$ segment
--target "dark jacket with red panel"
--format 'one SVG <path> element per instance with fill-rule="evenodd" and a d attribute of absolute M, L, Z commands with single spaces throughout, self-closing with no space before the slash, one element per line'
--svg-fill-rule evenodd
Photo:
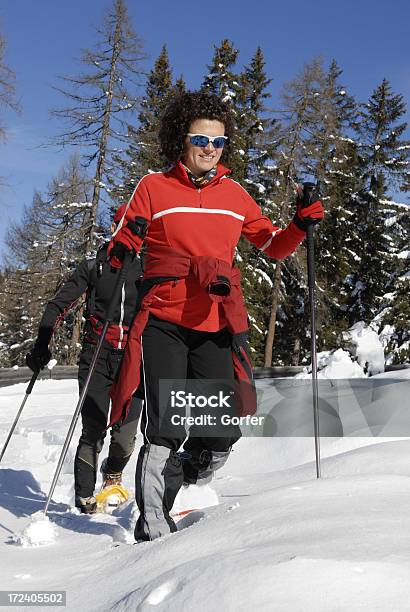
<path fill-rule="evenodd" d="M 239 271 L 232 267 L 235 249 L 241 235 L 245 236 L 250 242 L 275 259 L 282 259 L 294 251 L 307 235 L 292 222 L 284 229 L 274 226 L 268 217 L 263 215 L 260 208 L 241 185 L 229 178 L 229 171 L 219 164 L 215 178 L 199 189 L 193 184 L 182 164 L 178 162 L 170 171 L 148 174 L 140 180 L 129 202 L 125 213 L 112 240 L 112 244 L 119 242 L 138 253 L 144 240 L 135 230 L 136 218 L 145 218 L 150 225 L 145 240 L 147 248 L 144 279 L 169 279 L 155 284 L 142 301 L 141 310 L 134 323 L 119 380 L 112 390 L 113 404 L 111 422 L 124 416 L 129 400 L 139 383 L 140 337 L 150 313 L 164 320 L 193 329 L 214 332 L 227 326 L 233 334 L 247 332 L 247 317 L 240 286 Z M 203 278 L 216 278 L 222 269 L 231 277 L 231 294 L 216 300 Z M 237 324 L 231 325 L 232 317 L 238 317 Z"/>
<path fill-rule="evenodd" d="M 107 261 L 107 244 L 99 250 L 95 259 L 83 260 L 53 298 L 48 303 L 40 323 L 39 336 L 44 343 L 48 344 L 55 329 L 60 322 L 75 305 L 85 292 L 87 297 L 85 340 L 95 344 L 103 326 L 107 310 L 117 282 L 118 272 L 114 271 Z M 143 275 L 139 258 L 135 258 L 131 265 L 123 289 L 120 302 L 116 306 L 114 313 L 113 322 L 109 327 L 106 336 L 106 340 L 113 348 L 121 349 L 125 347 L 128 331 L 135 312 L 140 280 Z"/>

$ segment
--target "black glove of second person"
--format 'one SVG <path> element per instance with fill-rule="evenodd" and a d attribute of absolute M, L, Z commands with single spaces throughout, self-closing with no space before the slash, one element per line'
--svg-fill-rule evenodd
<path fill-rule="evenodd" d="M 33 372 L 37 372 L 43 369 L 48 362 L 50 361 L 51 357 L 51 353 L 47 345 L 41 344 L 36 343 L 29 353 L 27 353 L 26 358 L 26 364 Z"/>

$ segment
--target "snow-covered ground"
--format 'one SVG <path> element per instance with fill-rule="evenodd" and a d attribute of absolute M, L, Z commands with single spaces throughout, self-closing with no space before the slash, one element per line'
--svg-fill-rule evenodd
<path fill-rule="evenodd" d="M 0 590 L 67 590 L 67 610 L 106 611 L 110 610 L 243 611 L 315 612 L 350 611 L 410 611 L 410 439 L 347 438 L 322 438 L 322 480 L 315 479 L 314 446 L 311 438 L 246 438 L 238 442 L 227 466 L 216 476 L 213 485 L 220 503 L 188 515 L 179 522 L 179 532 L 150 543 L 133 545 L 133 531 L 137 511 L 132 501 L 111 515 L 80 516 L 73 508 L 72 468 L 77 431 L 49 510 L 50 522 L 42 526 L 34 514 L 42 509 L 77 398 L 77 381 L 37 381 L 0 467 Z M 2 446 L 27 386 L 20 384 L 0 389 L 0 446 Z M 136 453 L 126 470 L 125 482 L 132 492 Z M 398 378 L 398 373 L 378 375 Z M 50 543 L 35 546 L 42 538 Z M 403 405 L 408 407 L 408 397 L 403 397 Z M 409 370 L 399 376 L 409 378 Z"/>

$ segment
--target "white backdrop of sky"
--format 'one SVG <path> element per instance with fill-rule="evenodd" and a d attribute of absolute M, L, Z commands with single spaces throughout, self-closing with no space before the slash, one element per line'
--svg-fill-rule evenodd
<path fill-rule="evenodd" d="M 226 0 L 222 2 L 174 1 L 164 0 L 144 1 L 128 0 L 127 5 L 136 31 L 142 39 L 147 58 L 143 66 L 147 72 L 151 69 L 162 48 L 166 43 L 175 78 L 183 74 L 189 88 L 194 89 L 200 85 L 216 46 L 226 37 L 240 50 L 238 69 L 249 62 L 259 44 L 265 55 L 267 76 L 273 80 L 270 86 L 273 106 L 278 99 L 283 83 L 294 78 L 306 62 L 321 54 L 327 64 L 334 58 L 343 70 L 342 81 L 350 93 L 365 102 L 384 77 L 389 80 L 395 93 L 401 93 L 408 104 L 410 97 L 410 39 L 409 35 L 410 7 L 408 0 L 344 0 L 340 2 L 325 0 L 289 0 L 282 2 L 271 0 Z M 1 244 L 10 219 L 19 219 L 24 205 L 30 203 L 35 189 L 44 190 L 48 182 L 58 171 L 72 151 L 38 147 L 58 132 L 60 126 L 49 114 L 50 109 L 64 106 L 64 99 L 51 87 L 57 85 L 57 75 L 74 75 L 80 72 L 79 60 L 82 49 L 92 48 L 96 37 L 95 29 L 101 22 L 103 12 L 111 4 L 111 0 L 72 0 L 65 2 L 50 0 L 0 0 L 0 31 L 4 34 L 7 44 L 5 63 L 16 72 L 17 93 L 23 112 L 19 117 L 0 108 L 2 123 L 7 126 L 8 138 L 6 143 L 0 143 L 0 176 L 6 177 L 7 185 L 0 188 Z"/>

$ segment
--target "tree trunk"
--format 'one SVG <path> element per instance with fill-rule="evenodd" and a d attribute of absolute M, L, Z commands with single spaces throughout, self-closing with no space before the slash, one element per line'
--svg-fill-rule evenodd
<path fill-rule="evenodd" d="M 117 18 L 114 36 L 114 40 L 111 60 L 110 75 L 107 93 L 107 101 L 104 112 L 103 125 L 95 174 L 94 179 L 94 186 L 92 200 L 92 205 L 89 218 L 89 225 L 86 236 L 85 245 L 85 253 L 87 254 L 93 250 L 93 245 L 96 220 L 101 188 L 101 182 L 104 174 L 104 170 L 108 139 L 109 138 L 113 93 L 116 75 L 116 68 L 117 62 L 120 52 L 121 28 L 121 22 L 122 18 L 121 14 L 117 14 Z"/>
<path fill-rule="evenodd" d="M 292 357 L 292 365 L 294 366 L 298 366 L 299 364 L 300 356 L 301 344 L 301 340 L 299 336 L 295 339 Z"/>
<path fill-rule="evenodd" d="M 281 262 L 277 262 L 275 270 L 273 287 L 272 288 L 272 297 L 270 317 L 267 336 L 266 335 L 265 352 L 265 356 L 264 367 L 271 367 L 272 365 L 273 346 L 277 313 L 277 309 L 279 304 L 279 298 L 281 279 L 281 272 L 282 264 Z"/>

